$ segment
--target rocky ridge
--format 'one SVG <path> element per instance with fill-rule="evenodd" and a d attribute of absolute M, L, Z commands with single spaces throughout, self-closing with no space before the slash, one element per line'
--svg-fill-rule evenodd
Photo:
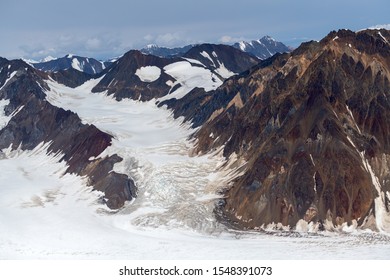
<path fill-rule="evenodd" d="M 69 69 L 73 69 L 88 74 L 97 74 L 101 72 L 113 62 L 106 61 L 106 62 L 99 61 L 93 58 L 90 58 L 68 54 L 64 57 L 52 59 L 47 61 L 38 62 L 30 63 L 33 67 L 42 71 L 49 72 L 54 72 L 61 71 Z"/>
<path fill-rule="evenodd" d="M 222 216 L 241 228 L 256 228 L 272 223 L 280 223 L 286 226 L 295 227 L 299 221 L 316 223 L 322 226 L 328 222 L 333 226 L 356 221 L 360 226 L 384 230 L 384 222 L 380 219 L 389 219 L 389 139 L 390 85 L 390 32 L 386 30 L 353 32 L 346 30 L 331 33 L 319 42 L 310 42 L 303 44 L 292 53 L 274 56 L 238 76 L 233 76 L 215 91 L 207 92 L 196 89 L 181 100 L 164 102 L 178 115 L 184 115 L 187 121 L 192 121 L 194 126 L 202 126 L 194 136 L 198 140 L 196 153 L 203 153 L 223 147 L 224 157 L 234 156 L 246 162 L 244 175 L 236 179 L 231 186 L 226 186 L 225 197 L 220 208 Z"/>

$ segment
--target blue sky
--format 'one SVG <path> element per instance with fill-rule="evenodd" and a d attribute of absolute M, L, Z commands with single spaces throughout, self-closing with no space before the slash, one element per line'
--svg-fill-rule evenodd
<path fill-rule="evenodd" d="M 358 30 L 377 25 L 390 23 L 390 2 L 386 0 L 363 1 L 359 0 L 298 0 L 292 1 L 270 0 L 242 0 L 238 1 L 222 0 L 198 0 L 194 1 L 176 0 L 111 0 L 107 1 L 91 0 L 0 0 L 1 17 L 0 22 L 0 56 L 12 59 L 20 57 L 38 59 L 48 56 L 60 57 L 70 53 L 102 59 L 118 56 L 133 48 L 139 48 L 151 43 L 169 47 L 201 42 L 222 43 L 231 43 L 241 40 L 258 39 L 267 34 L 289 45 L 296 46 L 303 41 L 320 39 L 332 30 L 344 28 Z"/>

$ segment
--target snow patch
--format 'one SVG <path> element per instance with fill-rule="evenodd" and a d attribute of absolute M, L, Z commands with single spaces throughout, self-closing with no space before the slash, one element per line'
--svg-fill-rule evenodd
<path fill-rule="evenodd" d="M 226 68 L 224 64 L 222 63 L 221 62 L 219 68 L 216 69 L 215 72 L 225 79 L 229 78 L 234 75 L 235 75 L 237 74 L 233 72 Z"/>
<path fill-rule="evenodd" d="M 54 60 L 58 59 L 57 58 L 50 56 L 48 56 L 44 58 L 40 61 L 43 62 L 48 62 Z"/>
<path fill-rule="evenodd" d="M 359 152 L 359 153 L 361 157 L 364 168 L 370 173 L 372 182 L 376 189 L 378 194 L 378 196 L 375 200 L 375 215 L 377 228 L 382 232 L 386 233 L 390 233 L 390 213 L 387 211 L 385 195 L 386 195 L 382 190 L 378 177 L 375 174 L 370 164 L 366 158 L 365 160 L 364 154 L 363 152 Z"/>
<path fill-rule="evenodd" d="M 191 65 L 191 63 L 187 61 L 181 61 L 170 64 L 164 67 L 164 71 L 169 75 L 177 81 L 172 85 L 172 88 L 178 84 L 182 86 L 173 92 L 159 99 L 161 101 L 172 98 L 180 99 L 193 89 L 196 87 L 203 88 L 207 91 L 215 89 L 222 84 L 222 81 L 213 73 L 209 70 L 202 67 L 196 66 Z"/>
<path fill-rule="evenodd" d="M 203 51 L 200 53 L 203 57 L 204 57 L 208 59 L 209 61 L 210 59 L 210 61 L 214 67 L 216 67 L 214 61 L 213 60 L 207 52 Z"/>
<path fill-rule="evenodd" d="M 0 100 L 0 130 L 4 128 L 8 123 L 11 117 L 10 116 L 6 116 L 4 111 L 5 107 L 9 104 L 9 100 Z"/>
<path fill-rule="evenodd" d="M 246 49 L 246 45 L 244 41 L 240 41 L 239 44 L 239 48 L 243 51 L 247 50 Z"/>
<path fill-rule="evenodd" d="M 361 133 L 359 126 L 358 126 L 356 121 L 351 110 L 350 109 L 348 105 L 346 105 L 346 108 L 352 119 L 358 132 Z"/>
<path fill-rule="evenodd" d="M 83 71 L 81 67 L 81 65 L 78 59 L 77 58 L 73 58 L 72 61 L 72 68 L 76 69 L 77 70 L 82 72 Z"/>
<path fill-rule="evenodd" d="M 15 72 L 12 72 L 4 83 L 0 88 L 1 91 L 15 75 L 16 75 L 17 71 L 13 71 Z M 9 67 L 7 68 L 10 68 L 10 64 Z"/>
<path fill-rule="evenodd" d="M 206 66 L 198 60 L 184 57 L 182 58 L 188 61 L 193 64 L 196 64 L 202 66 L 206 68 Z"/>
<path fill-rule="evenodd" d="M 161 73 L 161 69 L 155 66 L 144 66 L 146 67 L 142 67 L 136 70 L 135 75 L 137 75 L 143 83 L 144 82 L 153 82 L 157 80 L 160 77 Z"/>
<path fill-rule="evenodd" d="M 385 43 L 389 43 L 385 37 L 380 33 L 382 32 L 378 32 L 378 35 L 382 38 Z"/>

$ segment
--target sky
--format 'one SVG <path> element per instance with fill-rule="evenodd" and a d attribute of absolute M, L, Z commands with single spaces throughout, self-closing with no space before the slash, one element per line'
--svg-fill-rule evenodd
<path fill-rule="evenodd" d="M 271 0 L 266 1 L 260 0 L 197 0 L 193 1 L 177 0 L 60 0 L 0 0 L 0 56 L 10 59 L 21 58 L 38 60 L 48 56 L 61 57 L 69 53 L 101 59 L 106 59 L 119 56 L 131 49 L 139 49 L 148 44 L 156 44 L 160 46 L 173 47 L 196 43 L 225 43 L 229 44 L 242 40 L 253 40 L 268 35 L 290 46 L 297 47 L 302 41 L 319 40 L 331 31 L 346 28 L 355 31 L 378 25 L 390 26 L 390 2 L 386 0 L 297 0 L 293 1 Z"/>

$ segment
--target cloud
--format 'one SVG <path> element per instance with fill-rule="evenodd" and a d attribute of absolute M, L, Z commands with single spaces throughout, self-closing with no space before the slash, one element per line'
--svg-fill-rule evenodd
<path fill-rule="evenodd" d="M 383 24 L 381 25 L 377 25 L 369 27 L 368 29 L 386 29 L 390 30 L 390 24 Z"/>
<path fill-rule="evenodd" d="M 183 41 L 184 41 L 179 33 L 164 33 L 166 34 L 162 34 L 158 35 L 155 41 L 158 45 L 167 46 L 167 47 L 172 46 L 183 43 Z"/>
<path fill-rule="evenodd" d="M 97 50 L 101 48 L 102 47 L 102 43 L 100 39 L 95 37 L 93 38 L 91 38 L 87 39 L 85 46 L 87 50 Z"/>
<path fill-rule="evenodd" d="M 29 42 L 28 43 L 24 42 L 19 44 L 18 51 L 14 56 L 37 60 L 39 60 L 47 56 L 62 57 L 69 53 L 83 56 L 92 57 L 99 59 L 108 59 L 114 56 L 122 55 L 122 54 L 130 49 L 131 43 L 126 42 L 119 34 L 108 34 L 104 33 L 100 34 L 70 34 L 65 32 L 62 34 L 58 34 L 48 33 L 43 36 L 35 35 L 33 40 L 24 40 Z"/>
<path fill-rule="evenodd" d="M 220 42 L 224 44 L 234 43 L 245 40 L 242 37 L 238 38 L 233 37 L 226 35 L 225 35 L 223 36 L 219 39 Z"/>
<path fill-rule="evenodd" d="M 166 32 L 168 33 L 153 34 L 155 35 L 149 34 L 148 34 L 142 37 L 142 40 L 135 41 L 136 45 L 141 48 L 148 44 L 154 44 L 165 47 L 174 47 L 186 45 L 190 44 L 199 43 L 199 42 L 185 35 L 184 32 Z"/>
<path fill-rule="evenodd" d="M 222 36 L 220 39 L 220 42 L 225 43 L 231 43 L 233 39 L 232 37 L 225 35 L 226 36 Z"/>

